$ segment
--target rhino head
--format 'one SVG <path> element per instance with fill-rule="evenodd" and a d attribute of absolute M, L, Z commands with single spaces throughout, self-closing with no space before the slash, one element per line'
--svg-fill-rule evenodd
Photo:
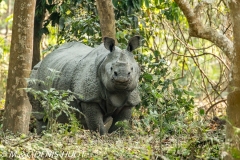
<path fill-rule="evenodd" d="M 100 67 L 98 71 L 100 75 L 101 79 L 102 82 L 105 88 L 110 92 L 128 91 L 130 92 L 134 90 L 137 86 L 138 81 L 140 73 L 140 69 L 137 62 L 135 61 L 134 56 L 132 53 L 132 51 L 140 46 L 140 36 L 134 36 L 134 37 L 130 39 L 127 48 L 122 50 L 117 47 L 115 47 L 115 43 L 114 39 L 107 37 L 104 38 L 104 45 L 106 49 L 110 51 L 110 52 L 105 58 Z"/>

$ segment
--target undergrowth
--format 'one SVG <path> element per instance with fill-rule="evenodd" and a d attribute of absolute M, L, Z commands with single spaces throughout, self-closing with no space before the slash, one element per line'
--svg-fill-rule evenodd
<path fill-rule="evenodd" d="M 32 101 L 36 101 L 40 102 L 40 106 L 37 106 L 40 108 L 36 109 L 40 112 L 33 111 L 33 114 L 35 114 L 35 116 L 41 116 L 43 117 L 43 121 L 47 123 L 46 129 L 47 129 L 52 132 L 52 133 L 57 131 L 58 129 L 57 125 L 57 121 L 60 117 L 60 116 L 64 114 L 67 116 L 63 118 L 68 118 L 70 121 L 72 125 L 71 130 L 76 124 L 77 126 L 77 121 L 75 117 L 75 114 L 80 111 L 77 109 L 71 106 L 70 103 L 75 99 L 76 99 L 75 95 L 69 90 L 63 91 L 65 90 L 55 90 L 57 89 L 51 87 L 54 81 L 54 79 L 60 76 L 59 72 L 55 70 L 48 68 L 50 72 L 49 76 L 46 77 L 46 81 L 45 82 L 40 80 L 31 78 L 29 79 L 28 80 L 29 87 L 25 89 L 29 96 L 31 96 Z M 45 89 L 39 90 L 34 88 L 33 86 L 36 86 L 40 84 L 41 84 L 43 85 Z"/>
<path fill-rule="evenodd" d="M 9 133 L 5 133 L 1 132 L 0 145 L 0 151 L 1 159 L 9 158 L 12 159 L 19 159 L 23 160 L 28 159 L 105 159 L 221 159 L 223 139 L 222 129 L 215 125 L 218 123 L 210 123 L 201 121 L 197 124 L 183 121 L 176 124 L 175 123 L 177 134 L 173 134 L 169 133 L 160 138 L 160 130 L 147 131 L 146 129 L 135 124 L 138 123 L 142 124 L 139 119 L 135 117 L 133 117 L 131 129 L 125 131 L 125 135 L 122 135 L 117 132 L 102 136 L 97 133 L 90 133 L 92 132 L 80 128 L 76 131 L 68 131 L 69 125 L 58 124 L 58 132 L 51 133 L 47 131 L 41 136 L 31 133 L 28 135 L 12 135 Z"/>

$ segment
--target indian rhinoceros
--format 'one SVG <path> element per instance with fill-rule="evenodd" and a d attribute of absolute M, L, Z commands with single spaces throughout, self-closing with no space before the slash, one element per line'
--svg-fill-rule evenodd
<path fill-rule="evenodd" d="M 82 113 L 77 116 L 85 128 L 94 131 L 99 131 L 101 135 L 107 133 L 111 133 L 117 129 L 116 122 L 131 119 L 132 109 L 135 105 L 140 104 L 140 99 L 139 92 L 137 88 L 140 73 L 140 69 L 131 52 L 140 46 L 140 36 L 135 36 L 129 40 L 129 41 L 126 49 L 121 49 L 115 45 L 114 39 L 107 37 L 104 38 L 104 43 L 95 48 L 90 47 L 78 42 L 70 42 L 63 45 L 48 55 L 34 67 L 31 73 L 30 78 L 46 81 L 46 77 L 50 74 L 49 68 L 56 70 L 60 72 L 60 76 L 55 79 L 51 87 L 60 90 L 71 90 L 78 97 L 70 104 Z M 37 131 L 39 134 L 47 123 L 43 121 L 43 108 L 37 100 L 29 92 L 29 99 L 32 106 L 33 114 L 37 121 Z M 37 83 L 28 85 L 35 90 L 43 90 L 47 88 L 41 83 Z M 67 118 L 63 118 L 58 121 L 61 122 L 67 122 Z"/>

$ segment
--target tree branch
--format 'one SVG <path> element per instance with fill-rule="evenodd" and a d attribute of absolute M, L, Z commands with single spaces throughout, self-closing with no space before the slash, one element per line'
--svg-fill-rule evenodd
<path fill-rule="evenodd" d="M 231 59 L 233 55 L 234 50 L 232 41 L 227 38 L 224 34 L 210 27 L 206 26 L 201 22 L 199 13 L 201 9 L 204 4 L 201 4 L 201 3 L 194 8 L 194 9 L 190 7 L 189 1 L 185 0 L 175 0 L 175 1 L 187 19 L 189 26 L 189 35 L 193 37 L 196 37 L 208 40 L 213 43 L 221 49 L 229 59 Z"/>

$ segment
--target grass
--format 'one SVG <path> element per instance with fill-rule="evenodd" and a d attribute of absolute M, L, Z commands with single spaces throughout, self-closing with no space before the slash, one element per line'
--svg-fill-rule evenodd
<path fill-rule="evenodd" d="M 157 149 L 151 147 L 151 141 L 156 140 L 152 138 L 143 136 L 129 134 L 123 137 L 116 133 L 114 134 L 104 136 L 100 136 L 96 133 L 90 133 L 89 131 L 79 130 L 78 132 L 73 134 L 69 132 L 64 134 L 60 132 L 58 133 L 50 134 L 46 133 L 41 137 L 34 134 L 31 134 L 27 136 L 7 136 L 2 139 L 2 144 L 0 145 L 0 149 L 2 152 L 2 157 L 16 158 L 23 159 L 34 157 L 36 159 L 41 159 L 45 158 L 54 159 L 143 159 L 141 158 L 148 159 L 152 157 L 161 156 L 153 151 Z"/>
<path fill-rule="evenodd" d="M 58 132 L 52 133 L 47 132 L 41 136 L 34 133 L 29 133 L 29 135 L 12 135 L 14 134 L 0 132 L 1 136 L 0 141 L 0 159 L 6 159 L 8 158 L 13 159 L 26 160 L 49 159 L 54 160 L 65 159 L 69 160 L 74 159 L 110 159 L 118 159 L 122 160 L 129 159 L 143 159 L 147 160 L 154 159 L 174 159 L 220 159 L 223 150 L 224 138 L 224 125 L 218 121 L 220 119 L 201 122 L 202 125 L 199 126 L 199 123 L 193 122 L 189 123 L 181 122 L 174 132 L 170 133 L 165 133 L 161 138 L 160 136 L 162 131 L 158 129 L 150 130 L 146 131 L 143 127 L 132 125 L 136 123 L 141 123 L 141 119 L 134 119 L 130 129 L 125 129 L 124 134 L 117 132 L 102 136 L 97 133 L 91 133 L 90 131 L 79 128 L 76 130 L 69 131 L 69 125 L 59 125 L 59 129 Z"/>

